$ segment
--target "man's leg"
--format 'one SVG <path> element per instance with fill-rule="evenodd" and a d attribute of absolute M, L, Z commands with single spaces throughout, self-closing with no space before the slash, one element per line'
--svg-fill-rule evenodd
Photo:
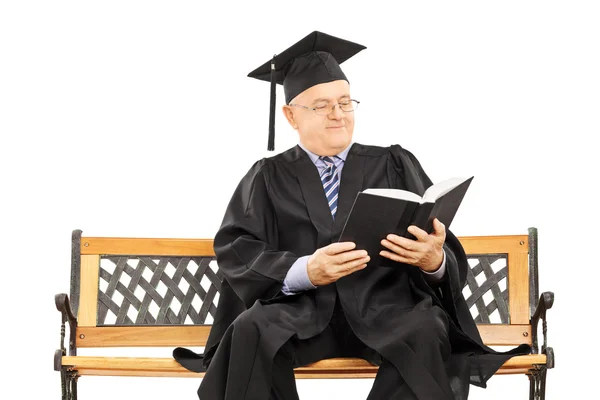
<path fill-rule="evenodd" d="M 278 351 L 273 361 L 273 371 L 271 391 L 269 400 L 299 400 L 296 385 L 294 373 L 293 360 L 287 349 L 290 346 L 286 343 L 282 349 Z"/>
<path fill-rule="evenodd" d="M 272 388 L 270 400 L 298 400 L 298 396 L 293 368 L 303 366 L 324 359 L 340 357 L 357 357 L 372 360 L 376 352 L 365 345 L 355 336 L 347 322 L 339 301 L 337 299 L 332 318 L 329 324 L 323 332 L 312 338 L 301 340 L 294 336 L 287 341 L 278 352 L 274 360 Z"/>
<path fill-rule="evenodd" d="M 324 359 L 343 356 L 340 352 L 338 342 L 329 324 L 323 332 L 316 336 L 305 340 L 301 340 L 294 336 L 287 341 L 276 354 L 273 364 L 273 373 L 270 400 L 298 400 L 298 396 L 297 391 L 294 372 L 294 368 L 302 366 Z"/>
<path fill-rule="evenodd" d="M 278 348 L 282 346 L 291 335 L 288 331 L 268 328 L 277 326 L 270 323 L 268 312 L 264 306 L 257 302 L 249 309 L 239 315 L 224 334 L 201 383 L 198 392 L 199 400 L 225 400 L 264 399 L 268 397 L 271 390 L 273 364 Z"/>
<path fill-rule="evenodd" d="M 393 364 L 386 360 L 385 359 L 379 368 L 377 375 L 367 400 L 419 400 L 406 383 L 397 369 Z"/>
<path fill-rule="evenodd" d="M 400 399 L 438 400 L 455 399 L 451 384 L 451 380 L 446 369 L 449 360 L 451 349 L 448 337 L 448 320 L 441 308 L 435 307 L 425 309 L 415 309 L 399 328 L 390 334 L 395 340 L 390 342 L 387 347 L 382 349 L 384 360 L 381 366 L 368 399 L 372 400 L 382 398 L 393 400 Z"/>

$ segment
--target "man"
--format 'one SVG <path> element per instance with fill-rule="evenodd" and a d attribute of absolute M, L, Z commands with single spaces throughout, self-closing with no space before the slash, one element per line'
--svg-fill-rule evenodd
<path fill-rule="evenodd" d="M 249 75 L 283 85 L 286 97 L 283 113 L 299 135 L 299 145 L 273 157 L 263 159 L 254 164 L 235 190 L 214 243 L 217 260 L 224 277 L 217 313 L 203 357 L 178 347 L 173 356 L 191 371 L 208 367 L 198 391 L 201 400 L 298 399 L 292 368 L 330 357 L 361 357 L 380 366 L 368 399 L 467 399 L 470 382 L 483 387 L 498 368 L 512 355 L 530 353 L 527 344 L 501 354 L 483 345 L 462 294 L 468 267 L 464 251 L 456 237 L 435 219 L 431 235 L 415 227 L 409 228 L 416 241 L 392 235 L 381 241 L 384 263 L 369 263 L 371 256 L 351 243 L 337 241 L 357 193 L 366 188 L 399 188 L 422 194 L 431 183 L 415 156 L 398 145 L 385 148 L 353 143 L 354 111 L 359 103 L 351 98 L 349 83 L 339 64 L 365 48 L 356 44 L 315 31 Z M 273 118 L 271 114 L 269 149 L 273 149 Z"/>

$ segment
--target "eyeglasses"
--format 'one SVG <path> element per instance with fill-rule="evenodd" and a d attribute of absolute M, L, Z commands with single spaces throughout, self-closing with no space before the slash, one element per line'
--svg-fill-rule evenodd
<path fill-rule="evenodd" d="M 341 111 L 345 112 L 352 112 L 357 109 L 360 102 L 356 100 L 350 99 L 352 100 L 345 100 L 341 102 L 333 104 L 327 103 L 319 104 L 315 107 L 307 107 L 302 105 L 296 104 L 289 104 L 289 106 L 299 107 L 305 109 L 314 111 L 318 115 L 324 116 L 329 114 L 335 110 L 335 106 L 338 105 Z"/>

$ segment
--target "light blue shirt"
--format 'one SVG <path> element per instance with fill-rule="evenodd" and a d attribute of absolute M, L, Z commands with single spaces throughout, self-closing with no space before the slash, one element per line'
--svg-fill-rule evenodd
<path fill-rule="evenodd" d="M 317 288 L 311 282 L 308 276 L 307 266 L 308 260 L 311 255 L 306 255 L 297 259 L 288 272 L 283 283 L 282 292 L 287 295 L 294 294 L 307 290 Z M 444 251 L 442 264 L 438 270 L 431 272 L 422 271 L 425 275 L 426 280 L 431 283 L 439 282 L 443 277 L 445 272 L 446 256 Z M 352 145 L 352 142 L 347 148 L 338 154 L 334 161 L 340 181 L 341 183 L 341 175 L 343 167 L 349 151 Z M 317 168 L 320 175 L 327 166 L 325 162 L 319 158 L 320 157 L 307 149 L 299 142 L 299 146 L 305 151 Z"/>

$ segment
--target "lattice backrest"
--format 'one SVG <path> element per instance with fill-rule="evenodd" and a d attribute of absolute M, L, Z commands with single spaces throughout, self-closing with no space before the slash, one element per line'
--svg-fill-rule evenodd
<path fill-rule="evenodd" d="M 73 243 L 71 287 L 71 304 L 78 318 L 77 337 L 77 347 L 153 346 L 191 346 L 204 344 L 212 324 L 219 298 L 222 277 L 215 260 L 212 240 L 188 239 L 82 237 L 80 230 L 73 231 Z"/>
<path fill-rule="evenodd" d="M 468 270 L 467 283 L 463 290 L 463 294 L 466 300 L 467 304 L 476 323 L 499 323 L 506 324 L 510 323 L 509 305 L 507 280 L 508 276 L 508 254 L 496 254 L 494 255 L 470 255 L 468 258 L 470 269 Z"/>
<path fill-rule="evenodd" d="M 97 320 L 97 326 L 120 325 L 159 325 L 212 324 L 216 311 L 222 279 L 214 257 L 157 256 L 104 255 L 100 256 Z"/>
<path fill-rule="evenodd" d="M 511 325 L 528 324 L 530 317 L 530 297 L 529 236 L 524 235 L 511 236 L 465 237 L 459 238 L 467 254 L 470 267 L 467 277 L 467 284 L 462 291 L 475 322 L 481 324 L 507 324 Z"/>

